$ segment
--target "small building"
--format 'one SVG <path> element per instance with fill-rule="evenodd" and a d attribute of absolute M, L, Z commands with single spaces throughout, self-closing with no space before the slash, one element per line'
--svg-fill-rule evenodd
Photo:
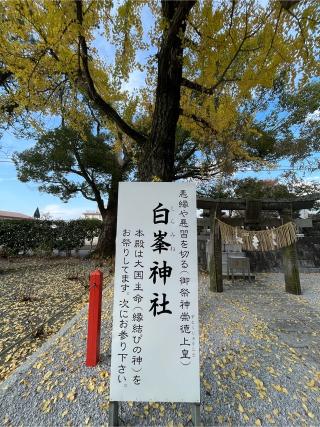
<path fill-rule="evenodd" d="M 17 212 L 5 211 L 1 211 L 0 209 L 0 220 L 33 220 L 34 218 L 30 216 Z"/>
<path fill-rule="evenodd" d="M 100 213 L 101 212 L 95 211 L 97 212 L 92 212 L 88 211 L 83 214 L 85 219 L 97 219 L 102 221 L 102 217 Z"/>

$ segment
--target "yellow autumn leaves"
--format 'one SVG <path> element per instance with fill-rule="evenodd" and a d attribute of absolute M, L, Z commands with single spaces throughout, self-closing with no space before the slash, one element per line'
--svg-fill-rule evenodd
<path fill-rule="evenodd" d="M 41 411 L 45 413 L 49 413 L 52 409 L 52 406 L 57 403 L 57 401 L 62 399 L 64 397 L 64 393 L 60 391 L 59 393 L 55 394 L 54 394 L 48 399 L 43 400 L 40 407 Z"/>
<path fill-rule="evenodd" d="M 91 379 L 90 379 L 87 384 L 87 390 L 89 390 L 91 392 L 95 391 L 100 394 L 104 393 L 107 389 L 107 385 L 106 382 L 102 382 L 98 384 L 96 383 Z"/>
<path fill-rule="evenodd" d="M 287 391 L 286 387 L 284 387 L 279 384 L 272 384 L 272 387 L 277 391 L 281 393 L 283 393 L 288 394 L 288 389 Z"/>
<path fill-rule="evenodd" d="M 0 325 L 0 351 L 4 350 L 31 332 L 37 325 L 50 318 L 63 306 L 67 304 L 68 300 L 72 303 L 51 326 L 45 325 L 43 336 L 36 338 L 31 337 L 10 350 L 3 359 L 0 368 L 0 381 L 4 379 L 31 353 L 37 349 L 42 342 L 60 329 L 62 325 L 78 311 L 88 299 L 88 295 L 85 291 L 83 277 L 88 277 L 89 272 L 94 268 L 95 263 L 81 261 L 76 259 L 67 261 L 63 258 L 48 261 L 42 258 L 28 258 L 26 259 L 11 259 L 6 273 L 0 276 L 0 285 L 3 293 L 0 297 L 0 307 L 2 314 Z M 29 285 L 32 284 L 30 293 L 31 301 L 24 302 L 20 296 Z M 79 280 L 68 280 L 68 275 L 74 271 L 80 273 Z M 38 360 L 36 369 L 42 369 L 43 363 Z M 83 294 L 82 298 L 75 300 L 77 296 Z M 105 275 L 105 284 L 109 276 Z"/>
<path fill-rule="evenodd" d="M 77 395 L 75 386 L 74 388 L 71 389 L 66 396 L 66 399 L 70 401 L 74 401 Z"/>
<path fill-rule="evenodd" d="M 85 388 L 88 392 L 95 392 L 99 394 L 105 394 L 108 389 L 108 385 L 107 380 L 109 376 L 109 372 L 104 370 L 99 372 L 99 376 L 103 381 L 98 382 L 97 377 L 87 378 L 82 378 L 80 381 L 80 386 Z M 65 394 L 61 391 L 56 394 L 53 394 L 49 399 L 45 399 L 41 404 L 40 409 L 45 413 L 49 413 L 51 410 L 53 405 L 60 399 L 64 398 L 70 403 L 75 402 L 77 398 L 78 394 L 77 387 L 72 387 Z M 52 371 L 47 371 L 43 377 L 43 382 L 47 381 L 53 375 Z M 61 417 L 65 417 L 70 410 L 66 409 L 61 413 Z M 103 409 L 108 409 L 105 405 Z M 40 365 L 38 364 L 33 367 Z"/>

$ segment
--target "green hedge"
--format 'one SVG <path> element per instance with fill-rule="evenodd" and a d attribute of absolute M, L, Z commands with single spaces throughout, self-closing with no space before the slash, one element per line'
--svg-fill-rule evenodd
<path fill-rule="evenodd" d="M 95 237 L 99 236 L 102 222 L 95 219 L 83 219 L 79 220 L 61 221 L 63 220 L 0 220 L 0 245 L 2 252 L 14 255 L 21 254 L 26 254 L 31 251 L 34 253 L 46 253 L 51 254 L 54 249 L 69 253 L 73 249 L 79 249 L 84 245 L 85 239 L 91 240 Z"/>

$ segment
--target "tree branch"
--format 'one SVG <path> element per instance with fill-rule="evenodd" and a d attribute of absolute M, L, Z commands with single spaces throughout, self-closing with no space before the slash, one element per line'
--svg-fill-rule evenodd
<path fill-rule="evenodd" d="M 77 191 L 81 192 L 82 196 L 86 199 L 90 201 L 96 202 L 96 199 L 93 197 L 88 196 L 84 191 L 83 189 L 79 188 Z"/>
<path fill-rule="evenodd" d="M 97 202 L 100 212 L 102 216 L 106 209 L 105 210 L 104 202 L 101 196 L 101 194 L 99 190 L 96 185 L 95 180 L 91 179 L 86 169 L 83 165 L 81 161 L 81 159 L 78 152 L 74 149 L 74 154 L 81 172 L 83 177 L 89 185 L 91 188 L 95 197 L 95 201 Z"/>
<path fill-rule="evenodd" d="M 75 169 L 71 167 L 70 169 L 70 173 L 71 172 L 77 175 L 82 176 L 83 176 L 82 172 L 79 170 Z"/>
<path fill-rule="evenodd" d="M 243 45 L 245 41 L 249 36 L 248 37 L 247 32 L 238 47 L 228 64 L 225 68 L 220 77 L 219 77 L 217 82 L 209 88 L 207 88 L 197 83 L 193 82 L 190 81 L 184 78 L 182 78 L 182 85 L 191 89 L 207 94 L 212 95 L 221 83 L 225 82 L 225 76 L 228 71 L 233 63 L 234 62 L 241 51 Z"/>
<path fill-rule="evenodd" d="M 214 176 L 220 173 L 220 170 L 213 171 L 209 171 L 200 167 L 198 168 L 195 167 L 179 173 L 174 176 L 174 180 L 190 178 L 202 179 L 203 180 L 208 180 Z"/>
<path fill-rule="evenodd" d="M 191 149 L 186 152 L 180 159 L 177 156 L 176 161 L 177 163 L 174 169 L 174 173 L 175 175 L 178 171 L 183 169 L 183 166 L 192 155 L 196 152 L 197 148 L 198 148 L 196 144 L 194 144 L 191 148 Z"/>
<path fill-rule="evenodd" d="M 264 63 L 265 63 L 273 46 L 274 41 L 276 36 L 280 21 L 282 9 L 283 9 L 283 6 L 281 4 L 277 18 L 275 29 L 273 33 L 272 40 L 271 40 L 269 48 L 267 54 L 266 54 Z"/>
<path fill-rule="evenodd" d="M 233 40 L 231 35 L 231 31 L 233 23 L 233 18 L 236 5 L 236 0 L 232 0 L 232 4 L 230 18 L 230 23 L 228 31 L 229 37 Z"/>
<path fill-rule="evenodd" d="M 198 83 L 194 82 L 191 81 L 183 77 L 182 78 L 182 86 L 186 87 L 193 90 L 200 92 L 205 94 L 212 95 L 214 91 L 214 88 L 208 88 Z"/>
<path fill-rule="evenodd" d="M 122 131 L 138 143 L 141 144 L 146 143 L 147 137 L 139 132 L 122 119 L 115 109 L 100 96 L 96 89 L 89 69 L 88 48 L 84 35 L 80 32 L 79 36 L 78 36 L 84 76 L 86 81 L 85 89 L 88 96 L 94 103 L 97 108 L 110 120 L 117 124 Z M 76 5 L 77 17 L 78 22 L 82 27 L 83 19 L 82 0 L 75 0 Z"/>
<path fill-rule="evenodd" d="M 287 8 L 288 13 L 295 19 L 299 27 L 300 31 L 303 41 L 307 56 L 307 57 L 309 56 L 309 52 L 307 47 L 305 35 L 300 21 L 296 14 L 293 13 L 291 9 L 292 8 Z"/>
<path fill-rule="evenodd" d="M 6 82 L 13 74 L 11 71 L 6 70 L 4 71 L 0 71 L 0 84 L 1 86 L 5 84 Z"/>
<path fill-rule="evenodd" d="M 216 129 L 205 119 L 201 117 L 199 117 L 192 113 L 193 114 L 189 114 L 187 113 L 182 109 L 180 107 L 180 115 L 182 115 L 188 118 L 190 118 L 194 120 L 197 123 L 209 129 L 213 132 L 214 135 L 218 134 L 217 133 Z"/>
<path fill-rule="evenodd" d="M 262 25 L 262 24 L 257 25 L 251 32 L 248 32 L 248 15 L 246 15 L 246 19 L 244 35 L 241 41 L 229 62 L 223 71 L 215 84 L 208 88 L 198 83 L 189 80 L 185 78 L 182 78 L 182 85 L 188 88 L 208 95 L 212 95 L 217 88 L 223 83 L 231 81 L 236 81 L 239 79 L 226 79 L 225 77 L 227 73 L 239 55 L 243 50 L 242 48 L 247 39 L 251 38 L 258 32 Z M 233 18 L 234 8 L 233 5 L 232 16 Z M 268 18 L 271 12 L 266 16 L 266 20 Z"/>
<path fill-rule="evenodd" d="M 100 130 L 102 127 L 102 125 L 99 119 L 96 115 L 92 108 L 91 107 L 90 103 L 88 103 L 88 107 L 90 111 L 90 113 L 92 117 L 96 123 L 97 129 L 97 136 L 101 135 L 100 134 Z"/>

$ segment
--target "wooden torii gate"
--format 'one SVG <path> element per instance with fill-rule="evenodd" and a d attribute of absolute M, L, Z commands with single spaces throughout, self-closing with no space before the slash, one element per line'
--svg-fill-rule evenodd
<path fill-rule="evenodd" d="M 270 199 L 225 199 L 197 198 L 197 208 L 209 211 L 210 237 L 210 260 L 209 264 L 210 282 L 210 290 L 214 292 L 223 292 L 222 259 L 222 245 L 220 231 L 216 219 L 221 217 L 221 210 L 240 210 L 245 211 L 245 216 L 241 218 L 223 218 L 223 220 L 231 225 L 236 226 L 260 227 L 265 226 L 279 226 L 292 220 L 294 211 L 305 209 L 311 209 L 316 201 L 320 199 L 320 192 L 311 196 L 298 198 L 293 200 L 283 199 L 278 200 Z M 285 291 L 292 294 L 300 295 L 301 291 L 299 271 L 296 247 L 295 242 L 291 245 L 281 249 L 285 279 Z M 278 211 L 280 218 L 261 218 L 261 211 Z"/>

